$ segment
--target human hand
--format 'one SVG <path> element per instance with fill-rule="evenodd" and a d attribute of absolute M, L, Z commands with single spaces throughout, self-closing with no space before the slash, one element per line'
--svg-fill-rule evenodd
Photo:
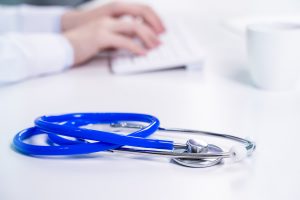
<path fill-rule="evenodd" d="M 154 32 L 158 34 L 164 32 L 165 29 L 161 20 L 154 10 L 150 7 L 146 5 L 140 4 L 132 3 L 112 2 L 91 10 L 84 11 L 80 11 L 72 10 L 65 13 L 62 17 L 62 22 L 61 20 L 62 27 L 62 31 L 64 32 L 86 24 L 92 21 L 98 20 L 104 17 L 112 17 L 116 18 L 120 17 L 124 15 L 128 15 L 134 17 L 141 18 L 145 24 L 149 26 Z"/>
<path fill-rule="evenodd" d="M 126 21 L 109 17 L 104 17 L 98 20 L 90 22 L 85 25 L 72 29 L 64 33 L 64 35 L 70 42 L 74 50 L 74 65 L 80 64 L 86 61 L 94 56 L 100 51 L 110 48 L 117 48 L 126 49 L 134 53 L 139 55 L 143 55 L 147 52 L 146 47 L 152 48 L 156 46 L 160 43 L 156 35 L 153 30 L 146 25 L 137 21 Z M 131 37 L 137 37 L 144 43 L 145 47 L 139 44 L 134 41 Z"/>

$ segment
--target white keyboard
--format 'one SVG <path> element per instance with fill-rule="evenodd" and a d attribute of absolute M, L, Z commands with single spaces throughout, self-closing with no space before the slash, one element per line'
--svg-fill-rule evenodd
<path fill-rule="evenodd" d="M 149 51 L 146 56 L 137 56 L 127 52 L 119 52 L 111 56 L 110 65 L 113 73 L 122 74 L 126 74 L 146 72 L 160 70 L 175 68 L 180 67 L 186 67 L 201 68 L 203 64 L 203 51 L 200 46 L 189 31 L 187 27 L 177 21 L 172 21 L 174 22 L 165 24 L 166 28 L 166 33 L 162 34 L 160 39 L 163 43 L 158 47 Z"/>

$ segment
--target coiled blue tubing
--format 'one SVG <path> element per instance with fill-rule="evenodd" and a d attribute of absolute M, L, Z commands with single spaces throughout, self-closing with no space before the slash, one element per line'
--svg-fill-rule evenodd
<path fill-rule="evenodd" d="M 15 149 L 24 154 L 31 155 L 65 155 L 84 154 L 110 150 L 118 148 L 125 145 L 129 146 L 169 150 L 173 149 L 173 141 L 153 139 L 145 139 L 149 136 L 156 132 L 159 128 L 160 122 L 156 117 L 147 114 L 131 113 L 70 113 L 61 115 L 41 116 L 35 120 L 35 126 L 21 131 L 17 133 L 13 140 L 13 145 Z M 122 135 L 115 133 L 90 129 L 81 127 L 81 126 L 93 124 L 108 124 L 122 121 L 126 121 L 147 123 L 148 125 L 128 135 Z M 26 143 L 23 141 L 40 134 L 48 134 L 48 142 L 56 145 L 45 146 Z M 63 136 L 73 137 L 76 140 L 73 140 L 64 138 Z M 91 140 L 95 142 L 88 142 L 85 140 Z"/>

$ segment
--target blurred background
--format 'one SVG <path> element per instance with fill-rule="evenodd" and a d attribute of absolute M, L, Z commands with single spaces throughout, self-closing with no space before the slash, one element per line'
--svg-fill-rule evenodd
<path fill-rule="evenodd" d="M 161 0 L 158 7 L 166 7 L 170 9 L 177 10 L 186 10 L 205 13 L 210 12 L 211 15 L 218 13 L 218 14 L 223 13 L 228 15 L 239 14 L 244 14 L 248 13 L 255 14 L 265 14 L 288 13 L 288 14 L 300 12 L 300 0 L 225 0 L 227 1 L 219 0 L 183 0 L 179 1 L 167 0 Z M 37 5 L 57 5 L 74 6 L 74 7 L 86 4 L 94 4 L 107 2 L 108 0 L 48 0 L 0 0 L 0 3 L 3 4 L 14 5 L 23 3 Z M 138 1 L 147 3 L 152 4 L 153 1 L 150 0 L 138 0 Z M 156 3 L 158 1 L 154 1 Z"/>
<path fill-rule="evenodd" d="M 169 18 L 173 21 L 180 18 L 184 23 L 188 25 L 195 34 L 199 43 L 205 51 L 211 66 L 213 61 L 215 67 L 209 67 L 208 70 L 216 68 L 215 73 L 219 73 L 224 77 L 229 77 L 229 79 L 238 79 L 238 81 L 249 85 L 249 77 L 245 68 L 246 64 L 246 55 L 245 40 L 240 40 L 241 36 L 245 36 L 243 31 L 248 22 L 243 19 L 251 18 L 257 16 L 290 16 L 289 19 L 300 20 L 300 0 L 208 0 L 134 0 L 133 2 L 138 2 L 145 3 L 153 7 L 160 15 L 164 20 Z M 0 0 L 0 4 L 13 5 L 24 4 L 28 4 L 40 6 L 45 6 L 56 5 L 72 7 L 82 9 L 91 8 L 112 1 L 110 0 Z M 236 24 L 240 19 L 242 26 L 238 23 Z M 234 33 L 232 36 L 230 32 Z"/>

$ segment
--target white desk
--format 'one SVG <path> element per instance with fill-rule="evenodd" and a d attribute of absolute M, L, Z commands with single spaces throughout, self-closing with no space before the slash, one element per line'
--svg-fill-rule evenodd
<path fill-rule="evenodd" d="M 204 23 L 199 28 L 199 40 L 207 49 L 208 57 L 204 72 L 200 72 L 180 70 L 129 76 L 115 76 L 110 74 L 104 61 L 97 59 L 85 66 L 60 74 L 28 81 L 18 84 L 0 88 L 0 199 L 7 200 L 16 199 L 36 200 L 45 199 L 150 199 L 259 199 L 299 199 L 300 163 L 297 156 L 300 137 L 300 92 L 271 93 L 258 90 L 249 84 L 247 72 L 243 66 L 245 56 L 241 40 L 215 26 L 209 26 Z M 24 156 L 13 151 L 10 147 L 13 136 L 20 130 L 32 125 L 34 119 L 38 116 L 45 114 L 72 112 L 90 112 L 112 111 L 150 113 L 159 117 L 163 125 L 170 127 L 184 127 L 236 134 L 240 136 L 250 136 L 256 140 L 258 147 L 253 158 L 240 163 L 217 166 L 209 169 L 192 169 L 176 165 L 163 158 L 146 158 L 105 153 L 90 156 L 65 159 L 43 159 Z M 205 32 L 203 26 L 208 27 Z"/>

